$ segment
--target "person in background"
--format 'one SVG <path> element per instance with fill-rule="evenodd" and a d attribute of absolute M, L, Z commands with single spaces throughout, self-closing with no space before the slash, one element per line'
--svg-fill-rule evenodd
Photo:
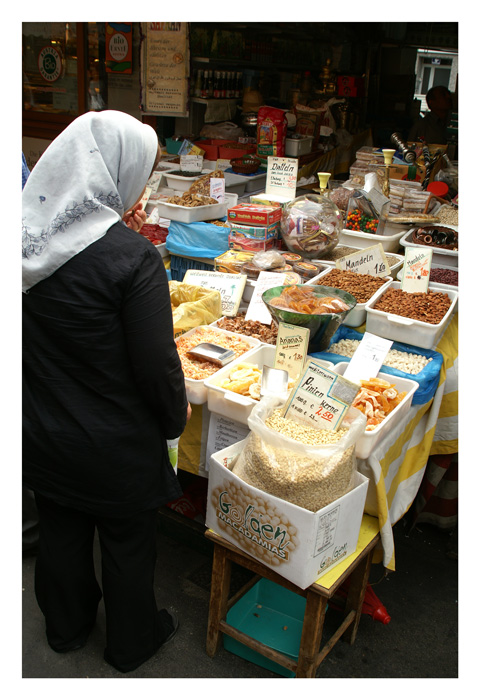
<path fill-rule="evenodd" d="M 447 144 L 447 128 L 452 110 L 453 102 L 451 94 L 447 88 L 443 86 L 434 86 L 426 93 L 426 100 L 429 110 L 424 117 L 420 117 L 411 128 L 408 137 L 408 141 L 417 141 L 422 138 L 427 144 Z"/>
<path fill-rule="evenodd" d="M 27 164 L 26 159 L 23 152 L 22 153 L 22 191 L 28 178 L 30 174 L 30 171 Z"/>
<path fill-rule="evenodd" d="M 154 588 L 158 507 L 183 494 L 168 455 L 167 440 L 180 437 L 192 412 L 186 396 L 184 375 L 174 339 L 169 289 L 165 267 L 153 244 L 122 222 L 125 213 L 136 209 L 161 153 L 155 131 L 128 114 L 110 110 L 83 114 L 66 127 L 41 156 L 26 183 L 22 198 L 23 398 L 23 484 L 35 492 L 39 516 L 40 534 L 35 573 L 35 593 L 46 624 L 46 637 L 51 648 L 60 654 L 85 646 L 96 619 L 98 605 L 103 596 L 106 625 L 105 660 L 124 674 L 137 668 L 174 636 L 178 627 L 177 615 L 164 608 L 158 611 Z M 96 578 L 93 554 L 94 532 L 98 533 L 101 557 L 101 587 Z"/>

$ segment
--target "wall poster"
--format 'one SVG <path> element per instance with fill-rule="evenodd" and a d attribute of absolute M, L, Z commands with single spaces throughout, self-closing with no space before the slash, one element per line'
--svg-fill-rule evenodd
<path fill-rule="evenodd" d="M 188 116 L 189 43 L 188 38 L 188 22 L 148 22 L 142 24 L 142 47 L 141 51 L 142 65 L 141 77 L 142 87 L 141 109 L 145 113 L 166 116 Z"/>

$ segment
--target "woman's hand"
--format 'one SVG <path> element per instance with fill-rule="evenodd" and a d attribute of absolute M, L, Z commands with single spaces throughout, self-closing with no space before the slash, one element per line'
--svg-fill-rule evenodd
<path fill-rule="evenodd" d="M 133 208 L 126 213 L 123 218 L 124 223 L 135 232 L 139 232 L 145 222 L 147 218 L 147 214 L 142 208 L 142 204 L 136 204 Z"/>

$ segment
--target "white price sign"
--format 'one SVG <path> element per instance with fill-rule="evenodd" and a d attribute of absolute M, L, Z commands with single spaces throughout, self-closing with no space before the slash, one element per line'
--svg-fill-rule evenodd
<path fill-rule="evenodd" d="M 266 194 L 278 194 L 294 200 L 296 191 L 298 167 L 298 159 L 292 158 L 285 158 L 269 156 L 267 160 L 267 169 Z"/>
<path fill-rule="evenodd" d="M 308 424 L 318 429 L 338 430 L 349 407 L 360 389 L 358 385 L 311 360 L 298 379 L 285 405 L 283 413 L 284 417 Z"/>
<path fill-rule="evenodd" d="M 266 324 L 271 324 L 272 320 L 271 314 L 262 299 L 262 295 L 265 291 L 274 287 L 284 285 L 286 273 L 276 273 L 265 271 L 261 271 L 255 283 L 255 287 L 246 313 L 245 320 L 257 321 Z"/>
<path fill-rule="evenodd" d="M 406 247 L 405 252 L 404 265 L 402 273 L 401 288 L 403 291 L 411 293 L 426 293 L 428 289 L 433 250 L 424 250 L 414 247 Z"/>
<path fill-rule="evenodd" d="M 290 378 L 295 379 L 303 369 L 306 359 L 310 333 L 309 329 L 281 322 L 279 324 L 276 345 L 276 352 L 274 366 L 277 369 L 283 369 L 287 371 Z"/>
<path fill-rule="evenodd" d="M 393 343 L 393 342 L 365 331 L 361 341 L 350 361 L 345 371 L 343 377 L 353 382 L 359 383 L 362 379 L 367 380 L 377 377 L 385 358 Z"/>
<path fill-rule="evenodd" d="M 246 282 L 247 276 L 242 274 L 227 273 L 189 269 L 186 272 L 182 282 L 219 291 L 221 296 L 222 311 L 225 316 L 235 316 L 238 310 L 245 286 Z"/>
<path fill-rule="evenodd" d="M 349 271 L 361 274 L 366 274 L 374 276 L 384 277 L 390 275 L 390 268 L 382 244 L 377 244 L 341 258 L 336 261 L 336 267 L 342 270 Z"/>

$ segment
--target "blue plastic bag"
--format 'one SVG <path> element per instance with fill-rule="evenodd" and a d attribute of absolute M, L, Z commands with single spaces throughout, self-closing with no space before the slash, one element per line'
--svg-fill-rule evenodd
<path fill-rule="evenodd" d="M 422 355 L 432 359 L 418 374 L 410 374 L 389 366 L 381 365 L 380 372 L 396 376 L 406 378 L 417 382 L 420 385 L 413 396 L 412 405 L 418 405 L 426 403 L 433 397 L 438 386 L 440 375 L 440 370 L 443 363 L 443 358 L 442 354 L 435 351 L 422 348 L 399 342 L 394 342 L 391 348 L 404 352 Z M 337 330 L 331 339 L 330 346 L 342 339 L 362 340 L 363 334 L 342 324 Z M 316 352 L 311 354 L 312 357 L 329 361 L 335 364 L 346 361 L 349 362 L 351 358 L 326 351 Z"/>
<path fill-rule="evenodd" d="M 199 257 L 212 259 L 224 253 L 229 249 L 228 236 L 230 228 L 218 226 L 207 222 L 202 222 L 184 223 L 175 221 L 171 221 L 167 238 L 167 248 L 170 253 L 178 256 Z M 226 221 L 226 216 L 219 220 Z"/>

